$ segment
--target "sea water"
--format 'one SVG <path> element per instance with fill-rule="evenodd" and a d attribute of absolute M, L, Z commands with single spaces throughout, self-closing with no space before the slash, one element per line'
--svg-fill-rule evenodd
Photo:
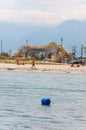
<path fill-rule="evenodd" d="M 21 71 L 3 70 L 5 71 L 0 71 L 0 130 L 86 130 L 86 74 L 84 73 L 69 73 L 47 72 Z M 51 102 L 51 106 L 45 106 L 41 105 L 41 99 L 45 97 L 50 98 Z"/>

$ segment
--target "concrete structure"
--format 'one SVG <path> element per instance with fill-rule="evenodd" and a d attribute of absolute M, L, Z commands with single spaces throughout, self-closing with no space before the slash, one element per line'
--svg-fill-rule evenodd
<path fill-rule="evenodd" d="M 44 55 L 44 59 L 47 59 L 45 58 L 50 59 L 53 61 L 62 62 L 68 62 L 72 55 L 70 55 L 72 54 L 68 52 L 60 45 L 54 45 L 51 47 L 41 47 L 43 46 L 39 47 L 36 47 L 24 46 L 18 50 L 18 53 L 17 51 L 16 56 L 20 57 L 31 58 L 32 57 L 31 54 L 34 54 L 35 57 L 36 53 L 38 55 L 43 54 Z"/>

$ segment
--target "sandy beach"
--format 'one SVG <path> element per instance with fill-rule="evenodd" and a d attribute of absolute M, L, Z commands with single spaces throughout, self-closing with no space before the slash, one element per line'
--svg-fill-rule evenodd
<path fill-rule="evenodd" d="M 44 64 L 46 65 L 37 64 L 36 67 L 37 68 L 32 69 L 32 68 L 31 64 L 27 64 L 23 65 L 12 64 L 0 63 L 0 70 L 15 70 L 30 71 L 44 71 L 59 72 L 81 72 L 86 73 L 86 66 L 81 66 L 80 64 L 80 67 L 77 67 L 77 65 L 76 65 L 73 67 L 72 68 L 70 64 L 58 65 L 59 64 L 55 65 L 48 65 Z"/>

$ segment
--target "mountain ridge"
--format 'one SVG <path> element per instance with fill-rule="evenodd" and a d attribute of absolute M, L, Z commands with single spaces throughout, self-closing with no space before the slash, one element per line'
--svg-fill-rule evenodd
<path fill-rule="evenodd" d="M 63 39 L 63 46 L 67 49 L 71 51 L 73 46 L 77 46 L 75 47 L 80 48 L 81 44 L 86 43 L 84 43 L 86 39 L 86 31 L 85 27 L 86 25 L 86 21 L 70 20 L 69 20 L 55 26 L 38 26 L 22 25 L 10 23 L 0 23 L 0 38 L 3 42 L 3 51 L 8 51 L 6 50 L 12 49 L 13 53 L 15 51 L 21 46 L 26 44 L 31 45 L 41 45 L 46 44 L 51 42 L 55 42 L 59 44 L 61 44 L 61 36 Z"/>

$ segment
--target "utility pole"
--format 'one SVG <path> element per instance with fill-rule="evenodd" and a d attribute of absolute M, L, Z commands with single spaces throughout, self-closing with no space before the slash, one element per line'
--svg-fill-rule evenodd
<path fill-rule="evenodd" d="M 26 47 L 28 44 L 28 40 L 26 40 Z"/>
<path fill-rule="evenodd" d="M 72 52 L 74 59 L 76 56 L 76 46 L 73 46 L 72 48 Z"/>
<path fill-rule="evenodd" d="M 12 50 L 10 48 L 9 52 L 9 56 L 12 56 Z"/>
<path fill-rule="evenodd" d="M 2 39 L 1 41 L 1 55 L 2 53 Z"/>
<path fill-rule="evenodd" d="M 82 63 L 83 55 L 83 45 L 81 45 L 81 61 Z"/>
<path fill-rule="evenodd" d="M 62 37 L 60 38 L 61 42 L 61 48 L 63 45 L 63 38 Z"/>

